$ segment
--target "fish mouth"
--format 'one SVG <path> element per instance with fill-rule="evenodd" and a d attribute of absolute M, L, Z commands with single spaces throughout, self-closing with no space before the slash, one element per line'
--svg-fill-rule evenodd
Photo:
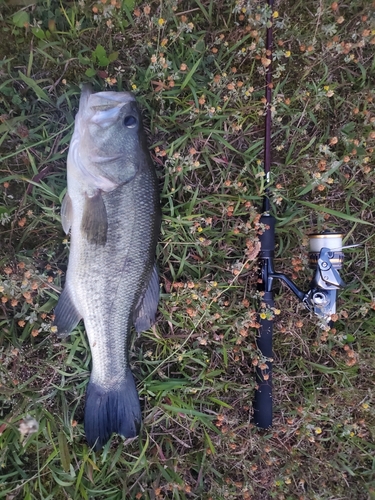
<path fill-rule="evenodd" d="M 125 91 L 123 92 L 108 91 L 94 92 L 92 87 L 89 83 L 82 86 L 81 96 L 79 106 L 79 111 L 77 116 L 79 124 L 79 128 L 83 130 L 85 122 L 91 122 L 103 128 L 107 128 L 116 122 L 123 107 L 128 104 L 136 101 L 135 96 L 130 92 Z"/>
<path fill-rule="evenodd" d="M 121 105 L 122 106 L 130 102 L 135 101 L 135 96 L 130 92 L 122 92 L 107 91 L 103 92 L 92 93 L 89 98 L 89 106 L 92 108 L 107 106 L 110 107 Z"/>
<path fill-rule="evenodd" d="M 129 92 L 117 92 L 108 91 L 104 92 L 100 92 L 89 95 L 87 102 L 87 107 L 88 105 L 90 115 L 89 120 L 102 128 L 106 128 L 115 123 L 118 119 L 122 109 L 124 106 L 130 103 L 135 102 L 135 98 L 133 94 Z"/>

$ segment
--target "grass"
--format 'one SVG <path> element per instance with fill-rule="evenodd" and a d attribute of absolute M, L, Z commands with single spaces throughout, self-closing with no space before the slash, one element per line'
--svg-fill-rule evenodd
<path fill-rule="evenodd" d="M 348 286 L 340 294 L 336 327 L 327 333 L 281 284 L 276 286 L 276 302 L 280 312 L 275 323 L 274 428 L 262 433 L 251 425 L 255 365 L 259 360 L 255 339 L 257 262 L 254 258 L 264 180 L 262 175 L 265 2 L 194 0 L 139 3 L 134 0 L 66 3 L 44 0 L 37 2 L 0 2 L 0 144 L 2 161 L 0 169 L 0 303 L 0 431 L 0 498 L 49 499 L 199 499 L 362 500 L 375 498 L 375 403 L 373 397 L 375 370 L 374 230 L 375 140 L 374 76 L 375 4 L 369 0 L 295 2 L 279 0 L 275 7 L 273 159 L 271 197 L 278 223 L 276 269 L 290 275 L 305 289 L 311 277 L 307 259 L 307 234 L 326 229 L 344 231 L 346 244 L 363 244 L 348 251 L 342 275 Z M 60 225 L 60 208 L 66 185 L 66 157 L 80 92 L 78 84 L 90 80 L 97 89 L 133 89 L 142 108 L 152 153 L 159 173 L 164 220 L 157 256 L 163 288 L 156 326 L 133 341 L 131 359 L 144 409 L 144 425 L 141 437 L 127 443 L 116 437 L 97 455 L 87 448 L 82 425 L 85 389 L 90 369 L 90 354 L 83 326 L 61 342 L 50 332 L 51 316 L 64 280 L 69 246 Z M 36 420 L 36 433 L 27 429 Z"/>

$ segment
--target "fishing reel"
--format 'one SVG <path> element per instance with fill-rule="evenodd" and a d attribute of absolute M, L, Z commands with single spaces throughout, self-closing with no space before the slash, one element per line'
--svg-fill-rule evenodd
<path fill-rule="evenodd" d="M 344 257 L 342 250 L 349 247 L 342 247 L 342 234 L 326 232 L 310 235 L 309 267 L 315 271 L 308 290 L 302 291 L 288 276 L 274 271 L 275 229 L 276 219 L 266 211 L 259 220 L 264 229 L 260 237 L 261 248 L 259 253 L 260 273 L 258 284 L 258 290 L 261 294 L 261 307 L 272 310 L 274 306 L 272 287 L 274 278 L 282 280 L 304 305 L 307 309 L 315 314 L 321 319 L 324 326 L 331 327 L 336 308 L 337 294 L 339 289 L 346 286 L 338 273 L 342 266 Z M 255 425 L 260 428 L 266 429 L 272 426 L 272 364 L 273 352 L 272 347 L 273 325 L 273 319 L 259 314 L 259 333 L 256 339 L 256 344 L 265 361 L 262 365 L 256 367 L 256 378 L 257 386 L 253 406 L 254 411 L 253 418 Z"/>
<path fill-rule="evenodd" d="M 315 271 L 313 278 L 307 291 L 301 290 L 288 276 L 274 271 L 273 263 L 274 247 L 274 242 L 270 243 L 274 236 L 275 219 L 271 216 L 266 214 L 261 217 L 261 222 L 265 224 L 268 229 L 260 236 L 261 248 L 259 258 L 261 262 L 261 280 L 263 284 L 262 291 L 271 292 L 273 279 L 281 279 L 304 305 L 309 310 L 324 320 L 328 324 L 331 320 L 332 315 L 336 313 L 337 291 L 346 286 L 339 273 L 342 267 L 344 258 L 342 242 L 342 234 L 327 232 L 309 235 L 310 242 L 309 261 L 309 267 Z"/>
<path fill-rule="evenodd" d="M 310 269 L 315 269 L 315 274 L 310 285 L 310 289 L 306 292 L 302 302 L 311 311 L 320 317 L 329 318 L 336 313 L 336 309 L 337 293 L 340 288 L 344 288 L 345 284 L 339 274 L 338 270 L 342 268 L 344 257 L 342 250 L 342 234 L 325 232 L 321 234 L 313 234 L 309 235 L 310 242 L 309 263 Z"/>

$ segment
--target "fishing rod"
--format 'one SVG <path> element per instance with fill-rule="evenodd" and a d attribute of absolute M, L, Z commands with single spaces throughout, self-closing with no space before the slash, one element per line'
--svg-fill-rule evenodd
<path fill-rule="evenodd" d="M 264 153 L 264 171 L 266 184 L 260 221 L 263 231 L 259 238 L 261 247 L 258 258 L 259 264 L 259 271 L 258 290 L 260 297 L 260 305 L 258 315 L 259 329 L 256 344 L 261 356 L 256 368 L 256 388 L 253 406 L 253 421 L 258 428 L 266 429 L 272 426 L 273 410 L 272 394 L 273 338 L 274 303 L 273 282 L 275 278 L 284 282 L 308 310 L 322 318 L 327 325 L 331 324 L 331 318 L 336 312 L 337 291 L 346 285 L 341 278 L 338 271 L 342 267 L 344 256 L 342 252 L 342 234 L 327 232 L 310 234 L 309 268 L 314 270 L 314 275 L 306 292 L 297 287 L 295 283 L 285 274 L 275 272 L 274 265 L 276 218 L 271 214 L 270 191 L 271 156 L 272 98 L 272 44 L 273 34 L 272 29 L 274 0 L 267 0 L 269 15 L 266 32 L 266 53 L 267 63 L 265 67 L 265 130 Z"/>

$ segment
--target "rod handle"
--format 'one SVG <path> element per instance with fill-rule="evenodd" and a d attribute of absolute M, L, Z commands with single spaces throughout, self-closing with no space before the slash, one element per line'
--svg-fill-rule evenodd
<path fill-rule="evenodd" d="M 273 411 L 272 390 L 272 360 L 273 354 L 272 347 L 273 325 L 273 320 L 259 318 L 260 323 L 259 334 L 256 340 L 257 347 L 261 353 L 267 360 L 264 364 L 260 363 L 256 369 L 256 379 L 257 387 L 253 404 L 253 420 L 256 426 L 260 428 L 266 429 L 272 426 Z M 274 307 L 272 292 L 265 292 L 262 298 L 262 302 L 266 304 L 268 310 Z"/>

